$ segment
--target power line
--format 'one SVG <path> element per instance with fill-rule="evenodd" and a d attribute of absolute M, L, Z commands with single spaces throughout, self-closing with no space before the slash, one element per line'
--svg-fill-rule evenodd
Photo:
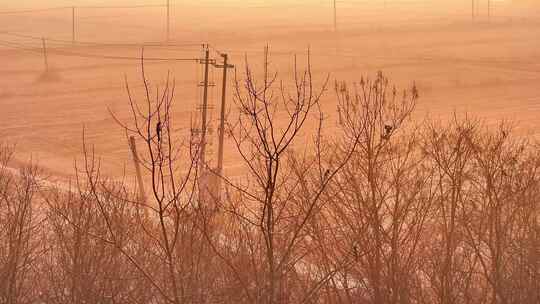
<path fill-rule="evenodd" d="M 12 15 L 25 14 L 43 12 L 52 11 L 56 10 L 60 10 L 71 9 L 71 7 L 50 7 L 52 8 L 35 9 L 12 11 L 0 11 L 0 15 Z"/>
<path fill-rule="evenodd" d="M 49 52 L 55 54 L 69 57 L 92 58 L 102 59 L 121 60 L 139 60 L 143 59 L 145 61 L 185 61 L 198 62 L 202 59 L 198 58 L 172 58 L 150 57 L 134 57 L 124 56 L 106 55 L 88 54 L 68 51 L 58 50 L 52 50 Z"/>
<path fill-rule="evenodd" d="M 36 47 L 34 48 L 29 48 L 25 46 L 15 43 L 12 42 L 0 41 L 0 46 L 1 46 L 9 48 L 16 49 L 29 52 L 37 53 L 41 53 L 40 49 Z"/>
<path fill-rule="evenodd" d="M 112 55 L 104 55 L 83 53 L 56 49 L 49 49 L 48 52 L 52 54 L 69 57 L 92 58 L 102 59 L 119 60 L 141 60 L 141 57 L 120 56 Z M 142 59 L 146 61 L 184 61 L 199 62 L 202 60 L 199 58 L 184 58 L 172 57 L 168 58 L 160 57 L 143 57 Z M 36 47 L 32 48 L 20 43 L 7 41 L 0 41 L 0 45 L 11 48 L 19 49 L 36 52 L 42 52 Z"/>
<path fill-rule="evenodd" d="M 76 9 L 126 9 L 149 8 L 159 8 L 166 7 L 166 5 L 134 5 L 130 6 L 74 6 L 54 7 L 38 9 L 19 10 L 9 11 L 0 11 L 0 15 L 11 15 L 26 14 L 44 12 L 58 10 L 66 10 L 75 8 Z"/>
<path fill-rule="evenodd" d="M 201 47 L 202 43 L 191 42 L 185 43 L 173 43 L 151 42 L 129 43 L 105 43 L 101 42 L 81 41 L 76 41 L 75 44 L 82 46 L 99 46 L 122 47 L 122 46 L 129 47 L 139 47 L 143 46 L 154 47 L 176 48 L 189 47 Z M 16 37 L 22 38 L 26 38 L 34 40 L 40 40 L 43 38 L 36 36 L 4 31 L 0 31 L 0 34 Z M 72 41 L 68 40 L 52 38 L 47 38 L 47 41 L 60 43 L 66 46 L 73 45 Z"/>
<path fill-rule="evenodd" d="M 131 6 L 75 6 L 76 9 L 126 9 L 145 8 L 160 8 L 167 7 L 167 5 L 135 5 Z"/>

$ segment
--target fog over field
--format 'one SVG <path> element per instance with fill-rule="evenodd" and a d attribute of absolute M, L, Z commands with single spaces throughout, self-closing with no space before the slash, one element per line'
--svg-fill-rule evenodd
<path fill-rule="evenodd" d="M 467 111 L 489 119 L 509 118 L 519 121 L 522 128 L 533 131 L 538 124 L 538 91 L 540 48 L 537 5 L 532 1 L 491 1 L 489 21 L 487 14 L 487 1 L 479 2 L 472 22 L 470 1 L 337 1 L 337 31 L 334 31 L 333 1 L 200 1 L 189 3 L 172 1 L 170 38 L 172 47 L 146 47 L 147 56 L 171 58 L 179 57 L 198 58 L 202 56 L 200 45 L 205 43 L 222 52 L 227 52 L 237 67 L 243 66 L 245 53 L 253 62 L 260 62 L 263 46 L 270 45 L 272 64 L 282 73 L 290 72 L 294 53 L 302 57 L 310 47 L 314 70 L 320 80 L 329 75 L 331 80 L 353 80 L 363 75 L 372 75 L 379 69 L 391 76 L 392 80 L 401 85 L 415 81 L 421 92 L 418 115 L 448 115 L 454 111 Z M 37 158 L 44 166 L 59 173 L 70 173 L 73 158 L 80 152 L 81 130 L 84 122 L 88 137 L 93 139 L 99 152 L 106 152 L 104 167 L 110 167 L 109 173 L 120 175 L 129 155 L 127 145 L 106 108 L 123 113 L 127 104 L 123 84 L 125 74 L 134 87 L 139 84 L 139 62 L 135 60 L 118 60 L 103 58 L 109 56 L 139 57 L 142 43 L 158 43 L 166 40 L 166 7 L 136 7 L 162 5 L 159 1 L 59 1 L 5 1 L 4 11 L 21 10 L 21 14 L 4 14 L 0 20 L 0 45 L 3 56 L 2 71 L 11 76 L 0 79 L 3 109 L 0 130 L 2 137 L 17 142 L 21 158 Z M 178 124 L 187 125 L 201 98 L 197 83 L 202 78 L 201 66 L 192 62 L 148 62 L 149 78 L 156 82 L 162 81 L 169 70 L 176 79 L 182 105 L 173 110 L 180 116 Z M 60 79 L 55 82 L 45 82 L 38 80 L 44 69 L 41 37 L 48 38 L 48 63 Z M 72 6 L 76 6 L 75 17 L 76 43 L 72 45 Z M 219 101 L 220 87 L 211 88 L 212 104 Z M 329 100 L 325 105 L 329 116 L 335 116 L 335 105 Z M 111 44 L 131 44 L 118 47 Z M 212 119 L 217 120 L 217 108 Z"/>
<path fill-rule="evenodd" d="M 174 304 L 195 303 L 336 304 L 539 304 L 540 295 L 540 0 L 220 0 L 0 0 L 0 304 Z"/>

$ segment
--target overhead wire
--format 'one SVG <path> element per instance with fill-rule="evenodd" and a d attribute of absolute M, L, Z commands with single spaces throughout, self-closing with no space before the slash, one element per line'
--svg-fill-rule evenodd
<path fill-rule="evenodd" d="M 154 42 L 150 43 L 146 42 L 140 43 L 112 43 L 90 42 L 74 41 L 52 38 L 46 38 L 24 34 L 2 31 L 1 30 L 0 35 L 14 37 L 23 39 L 23 41 L 6 41 L 0 40 L 0 46 L 4 46 L 9 48 L 43 54 L 43 46 L 34 46 L 40 41 L 52 42 L 56 46 L 62 47 L 71 46 L 136 46 L 154 46 L 174 49 L 190 47 L 201 46 L 201 43 L 166 43 Z M 157 61 L 186 61 L 200 63 L 202 57 L 196 58 L 166 57 L 139 57 L 123 56 L 108 54 L 93 54 L 55 48 L 47 48 L 47 52 L 50 54 L 70 57 L 93 58 L 119 60 L 134 60 Z M 112 8 L 116 8 L 120 9 L 127 8 L 154 7 L 164 7 L 161 5 L 145 5 L 143 6 L 135 6 L 99 7 L 95 6 L 91 7 L 76 7 L 78 8 L 99 9 Z M 48 11 L 53 9 L 39 10 L 9 12 L 12 13 L 27 13 Z M 212 71 L 212 82 L 213 80 L 213 69 Z M 65 7 L 64 10 L 70 7 Z M 8 12 L 4 12 L 6 15 Z M 199 63 L 197 66 L 201 66 Z M 210 92 L 213 94 L 213 90 Z"/>
<path fill-rule="evenodd" d="M 201 58 L 178 58 L 172 57 L 168 58 L 156 57 L 132 57 L 128 56 L 106 55 L 89 54 L 60 50 L 53 50 L 49 51 L 55 54 L 69 57 L 92 58 L 100 59 L 123 60 L 133 60 L 156 61 L 182 61 L 199 62 Z"/>
<path fill-rule="evenodd" d="M 0 11 L 0 15 L 10 15 L 27 14 L 52 11 L 58 10 L 77 9 L 126 9 L 149 8 L 158 8 L 167 7 L 167 5 L 162 5 L 157 4 L 155 5 L 133 5 L 127 6 L 129 5 L 123 6 L 68 6 L 54 7 L 35 9 L 28 9 L 8 11 Z"/>
<path fill-rule="evenodd" d="M 432 14 L 427 18 L 417 18 L 423 15 L 427 10 L 432 11 L 440 5 L 418 0 L 408 1 L 392 1 L 385 4 L 381 1 L 375 3 L 368 1 L 338 0 L 337 2 L 342 8 L 343 13 L 340 14 L 340 27 L 357 26 L 381 25 L 378 17 L 381 13 L 385 14 L 389 12 L 394 14 L 403 15 L 403 18 L 392 18 L 392 24 L 413 23 L 417 25 L 427 24 L 434 19 L 441 20 L 440 14 Z M 265 1 L 244 1 L 241 6 L 234 4 L 227 5 L 227 7 L 236 8 L 254 9 L 283 8 L 290 9 L 303 8 L 312 8 L 315 6 L 327 9 L 331 4 L 331 1 L 310 1 L 312 2 L 288 1 L 276 2 L 269 4 Z M 0 12 L 0 14 L 20 14 L 35 13 L 58 10 L 75 9 L 101 10 L 106 9 L 122 9 L 155 8 L 167 7 L 167 5 L 159 4 L 147 4 L 143 5 L 93 6 L 66 6 L 36 9 L 8 11 Z M 451 13 L 445 11 L 445 16 L 453 15 L 447 19 L 454 18 L 465 18 L 468 14 L 464 8 L 463 11 L 454 11 Z M 223 2 L 209 1 L 204 1 L 197 5 L 203 5 L 215 7 L 223 4 Z M 149 31 L 155 31 L 144 26 L 138 25 L 116 25 L 120 27 L 146 29 Z M 368 4 L 370 5 L 369 9 L 355 10 L 355 14 L 350 14 L 353 10 L 347 8 L 353 8 Z M 283 20 L 279 20 L 279 24 L 285 25 Z M 84 21 L 88 23 L 96 24 L 98 22 L 92 22 Z M 91 18 L 100 18 L 100 16 L 94 16 Z M 386 21 L 384 25 L 390 24 Z M 427 19 L 424 21 L 419 19 Z"/>
<path fill-rule="evenodd" d="M 7 47 L 7 48 L 20 50 L 35 53 L 42 53 L 42 51 L 38 48 L 29 48 L 22 45 L 18 44 L 12 42 L 0 41 L 0 46 Z"/>
<path fill-rule="evenodd" d="M 74 41 L 70 40 L 60 39 L 45 37 L 41 37 L 30 35 L 11 32 L 4 31 L 0 31 L 0 35 L 4 35 L 16 37 L 21 38 L 26 38 L 40 41 L 44 39 L 49 42 L 55 42 L 59 44 L 63 44 L 65 46 L 71 46 L 75 45 L 84 46 L 94 46 L 101 47 L 99 46 L 122 47 L 155 47 L 172 48 L 176 50 L 180 48 L 184 48 L 193 47 L 197 47 L 201 46 L 201 43 L 192 42 L 186 43 L 179 43 L 171 42 L 173 43 L 161 42 L 151 42 L 129 43 L 106 43 L 102 42 L 80 41 Z"/>
<path fill-rule="evenodd" d="M 47 51 L 50 54 L 54 54 L 62 56 L 71 57 L 90 58 L 99 59 L 122 60 L 140 60 L 142 59 L 146 61 L 179 61 L 196 62 L 200 62 L 201 58 L 192 58 L 170 57 L 142 57 L 126 56 L 110 55 L 94 54 L 84 53 L 72 51 L 68 51 L 55 48 L 48 48 Z M 6 47 L 26 50 L 28 51 L 41 52 L 39 46 L 30 46 L 23 44 L 19 42 L 8 41 L 4 41 L 0 40 L 0 44 Z"/>
<path fill-rule="evenodd" d="M 26 14 L 44 12 L 58 10 L 71 9 L 71 7 L 50 7 L 52 8 L 34 9 L 23 10 L 7 11 L 0 11 L 0 15 L 11 15 Z"/>
<path fill-rule="evenodd" d="M 153 4 L 149 4 L 147 5 L 141 5 L 121 6 L 76 6 L 73 8 L 78 9 L 127 9 L 146 8 L 159 8 L 166 7 L 168 6 L 163 4 L 159 4 L 151 5 Z"/>
<path fill-rule="evenodd" d="M 75 41 L 52 38 L 46 38 L 46 42 L 51 42 L 57 46 L 118 46 L 135 47 L 146 46 L 170 48 L 187 48 L 200 46 L 200 43 L 173 43 L 165 44 L 158 42 L 120 43 L 111 43 Z M 383 3 L 378 3 L 375 9 L 370 9 L 370 11 L 383 9 L 397 11 L 412 7 L 414 11 L 418 7 L 435 7 L 435 4 L 429 4 L 424 1 L 413 0 L 415 1 L 395 1 L 387 3 L 383 8 Z M 74 8 L 87 9 L 129 9 L 159 7 L 166 7 L 166 5 L 156 4 L 150 4 L 146 5 L 104 6 L 73 6 Z M 9 11 L 0 12 L 2 14 L 31 13 L 58 10 L 69 9 L 73 8 L 68 6 L 56 7 L 29 10 Z M 134 57 L 104 55 L 86 54 L 69 52 L 69 56 L 80 56 L 96 58 L 115 59 L 134 59 Z M 263 7 L 285 7 L 289 8 L 300 7 L 312 7 L 314 4 L 302 3 L 292 3 L 289 1 L 283 1 L 283 3 L 274 3 L 270 5 L 266 5 Z M 369 3 L 368 1 L 338 0 L 338 4 L 352 7 Z M 242 7 L 251 8 L 260 8 L 258 5 L 267 3 L 264 1 L 248 1 L 243 3 Z M 43 37 L 38 37 L 10 32 L 0 31 L 0 34 L 3 34 L 39 40 Z M 362 21 L 354 20 L 353 22 L 349 21 L 340 21 L 341 24 L 360 25 L 370 24 L 369 20 Z M 243 50 L 227 50 L 231 53 L 244 54 L 253 52 L 258 53 L 262 51 L 251 50 L 249 51 Z M 272 51 L 273 54 L 277 54 L 290 55 L 295 53 L 291 51 Z M 216 49 L 213 45 L 209 45 L 210 49 L 217 54 L 221 55 L 224 51 Z M 147 60 L 176 60 L 180 58 L 151 58 Z M 407 20 L 408 24 L 412 23 L 417 24 L 423 23 L 420 20 Z M 205 2 L 204 5 L 216 5 L 223 2 Z M 328 4 L 328 1 L 315 1 L 321 4 Z M 343 19 L 351 18 L 354 16 L 345 16 L 340 17 Z M 239 7 L 233 5 L 230 7 Z"/>

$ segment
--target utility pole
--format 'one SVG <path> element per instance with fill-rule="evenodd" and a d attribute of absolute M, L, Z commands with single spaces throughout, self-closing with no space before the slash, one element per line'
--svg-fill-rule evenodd
<path fill-rule="evenodd" d="M 475 16 L 475 0 L 471 0 L 472 5 L 471 9 L 471 13 L 472 19 L 474 22 Z"/>
<path fill-rule="evenodd" d="M 337 32 L 337 1 L 335 0 L 333 2 L 333 9 L 334 25 L 334 32 Z"/>
<path fill-rule="evenodd" d="M 140 163 L 137 152 L 135 138 L 131 135 L 129 139 L 130 150 L 131 150 L 135 168 L 139 192 L 139 203 L 144 204 L 146 204 L 146 198 L 143 181 L 142 178 L 140 166 Z M 146 213 L 146 208 L 145 211 Z"/>
<path fill-rule="evenodd" d="M 167 32 L 167 44 L 170 40 L 170 0 L 167 0 Z"/>
<path fill-rule="evenodd" d="M 199 157 L 200 167 L 199 176 L 203 176 L 203 174 L 205 167 L 206 140 L 207 122 L 208 97 L 208 93 L 209 79 L 208 80 L 209 73 L 209 67 L 210 63 L 208 46 L 205 46 L 205 59 L 200 63 L 204 64 L 204 74 L 203 95 L 202 116 L 201 135 L 200 148 L 199 146 L 200 152 L 200 159 Z"/>
<path fill-rule="evenodd" d="M 75 7 L 72 7 L 72 43 L 75 44 L 76 37 L 75 22 Z"/>
<path fill-rule="evenodd" d="M 209 46 L 204 44 L 205 52 L 205 58 L 199 62 L 204 65 L 204 73 L 203 92 L 202 117 L 202 121 L 200 133 L 199 160 L 199 174 L 198 172 L 199 180 L 199 204 L 204 205 L 208 207 L 209 200 L 214 199 L 215 191 L 217 180 L 216 176 L 208 173 L 206 159 L 207 137 L 207 119 L 209 106 L 208 103 L 208 87 L 215 85 L 209 83 L 209 68 L 211 64 L 215 66 L 215 60 L 209 58 Z"/>
<path fill-rule="evenodd" d="M 45 38 L 42 38 L 42 44 L 44 59 L 45 71 L 46 73 L 49 72 L 49 68 L 47 55 L 46 40 Z"/>
<path fill-rule="evenodd" d="M 487 4 L 488 8 L 487 6 L 488 21 L 490 21 L 491 13 L 491 1 L 489 0 L 487 0 Z"/>
<path fill-rule="evenodd" d="M 223 166 L 224 146 L 225 124 L 226 95 L 227 79 L 227 72 L 229 68 L 234 68 L 234 65 L 228 65 L 228 54 L 220 54 L 223 58 L 223 65 L 214 65 L 219 68 L 223 68 L 222 85 L 222 94 L 220 119 L 219 138 L 218 154 L 217 175 L 217 181 L 215 185 L 216 197 L 218 201 L 221 199 L 221 179 L 223 175 Z"/>

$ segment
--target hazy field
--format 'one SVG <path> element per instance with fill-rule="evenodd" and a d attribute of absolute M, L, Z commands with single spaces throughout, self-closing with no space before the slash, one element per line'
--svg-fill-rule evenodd
<path fill-rule="evenodd" d="M 506 117 L 520 123 L 520 132 L 537 133 L 540 123 L 540 25 L 538 9 L 526 2 L 495 2 L 491 19 L 488 23 L 484 6 L 479 12 L 482 16 L 471 22 L 469 1 L 460 1 L 444 4 L 416 1 L 383 4 L 383 1 L 344 1 L 338 8 L 338 32 L 334 33 L 331 1 L 303 1 L 295 5 L 282 1 L 253 1 L 241 7 L 240 2 L 203 2 L 186 6 L 175 3 L 172 12 L 171 44 L 167 46 L 146 46 L 146 57 L 194 59 L 202 57 L 200 44 L 209 43 L 213 46 L 212 57 L 218 57 L 216 50 L 229 53 L 241 76 L 245 54 L 255 63 L 259 63 L 264 45 L 270 45 L 272 67 L 285 77 L 290 76 L 294 53 L 298 55 L 301 63 L 309 46 L 316 77 L 321 80 L 330 74 L 330 82 L 337 80 L 358 81 L 362 75 L 372 75 L 380 69 L 401 87 L 415 81 L 420 90 L 418 117 L 449 117 L 453 112 L 474 114 L 493 122 Z M 34 159 L 57 176 L 70 176 L 73 171 L 73 160 L 80 155 L 83 124 L 89 144 L 94 144 L 107 173 L 121 177 L 124 167 L 131 172 L 130 154 L 124 134 L 109 115 L 108 108 L 122 118 L 128 119 L 127 97 L 124 86 L 124 75 L 137 95 L 142 97 L 139 55 L 141 43 L 165 40 L 164 8 L 108 9 L 86 8 L 77 10 L 77 44 L 71 45 L 71 9 L 64 9 L 16 15 L 0 15 L 0 73 L 0 140 L 17 144 L 18 160 Z M 202 79 L 201 66 L 193 61 L 147 61 L 148 77 L 152 84 L 162 84 L 169 70 L 175 78 L 177 91 L 175 121 L 187 134 L 191 117 L 198 117 L 196 106 L 201 102 L 198 84 Z M 0 6 L 1 11 L 62 6 L 132 5 L 135 1 L 89 1 L 25 1 Z M 40 37 L 48 37 L 49 65 L 58 79 L 47 81 L 42 80 L 44 69 Z M 336 126 L 336 107 L 333 92 L 328 90 L 324 103 L 329 125 Z M 221 70 L 215 70 L 212 77 L 218 85 L 211 90 L 211 102 L 216 105 L 220 96 Z M 225 157 L 228 168 L 235 166 L 235 154 L 229 153 Z M 212 120 L 217 121 L 218 106 L 213 109 Z M 141 1 L 134 4 L 157 4 Z M 82 42 L 111 43 L 106 45 Z M 228 100 L 232 103 L 232 89 Z"/>

